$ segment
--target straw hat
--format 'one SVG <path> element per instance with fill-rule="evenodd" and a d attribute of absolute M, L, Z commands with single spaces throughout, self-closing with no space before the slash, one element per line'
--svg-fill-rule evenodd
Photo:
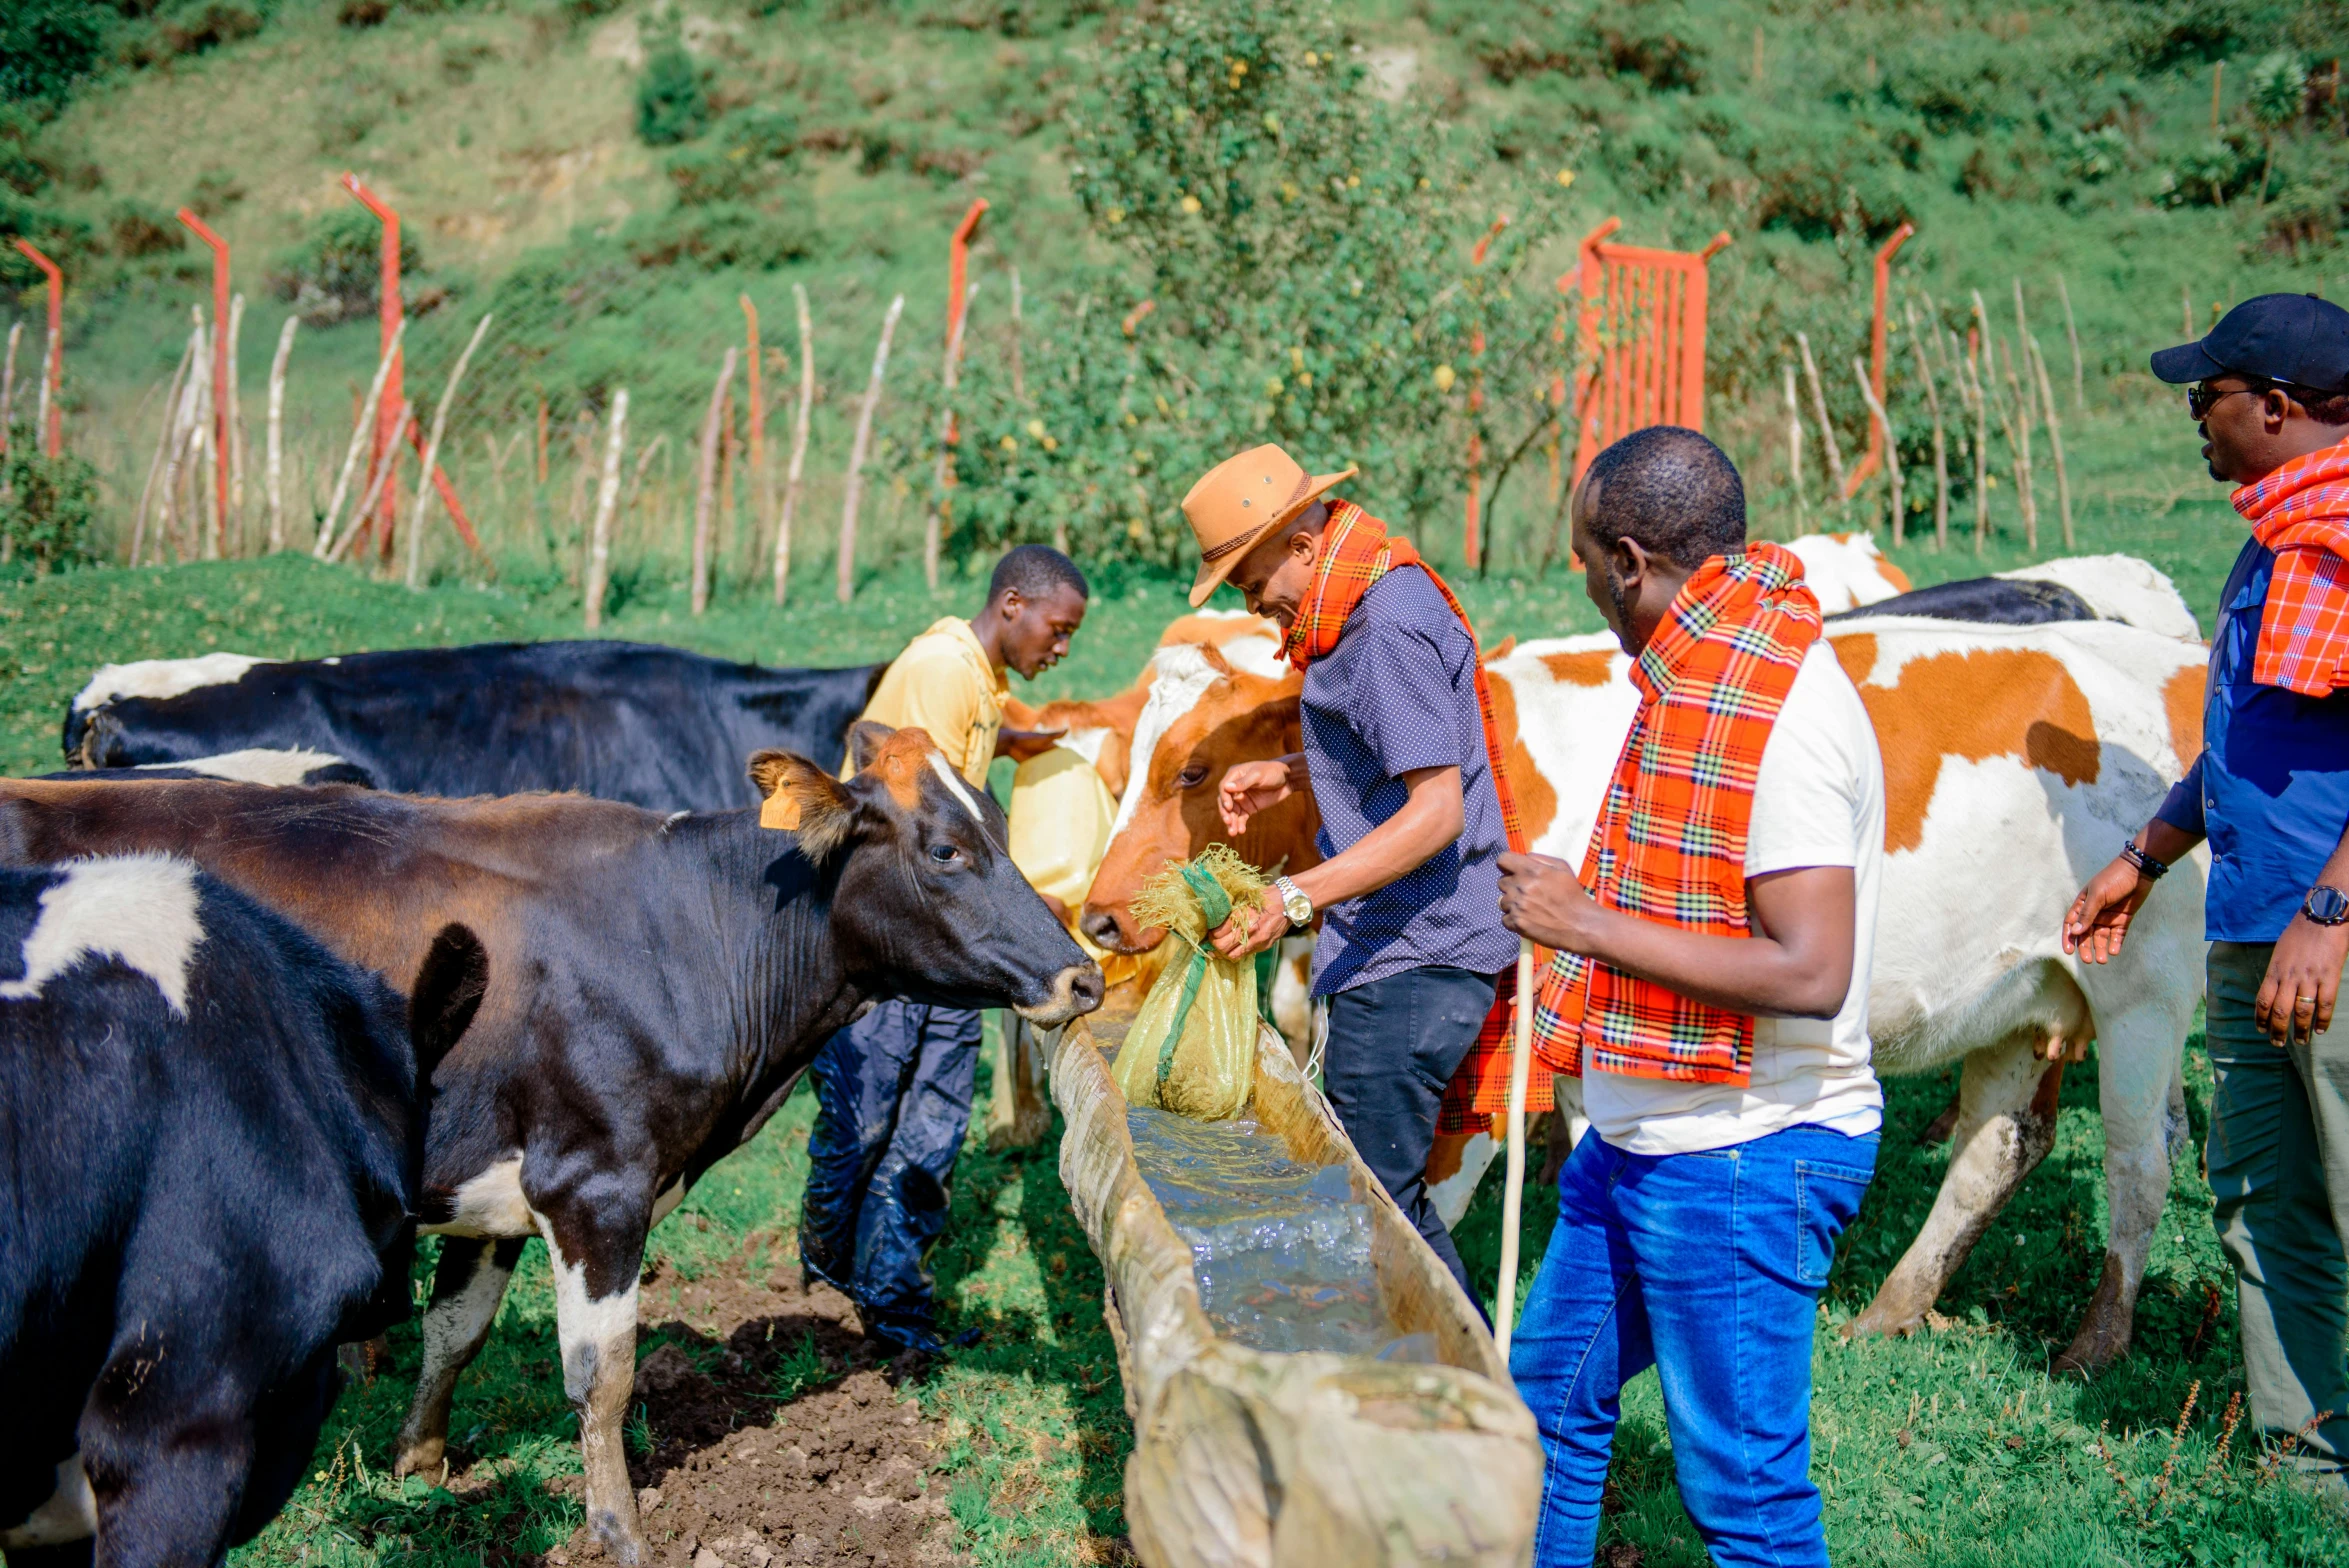
<path fill-rule="evenodd" d="M 1203 558 L 1188 597 L 1193 609 L 1203 605 L 1257 540 L 1292 518 L 1328 490 L 1359 472 L 1353 465 L 1337 473 L 1312 476 L 1278 445 L 1269 443 L 1224 460 L 1195 483 L 1181 505 Z"/>

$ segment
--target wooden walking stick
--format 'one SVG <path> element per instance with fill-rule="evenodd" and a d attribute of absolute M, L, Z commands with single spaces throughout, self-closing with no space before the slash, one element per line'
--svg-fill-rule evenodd
<path fill-rule="evenodd" d="M 904 306 L 904 295 L 895 296 L 885 315 L 853 439 L 844 486 L 843 510 L 836 560 L 836 597 L 841 604 L 849 603 L 853 594 L 858 511 L 861 500 L 863 471 L 874 417 L 883 385 L 891 339 Z"/>
<path fill-rule="evenodd" d="M 1516 970 L 1516 991 L 1506 1127 L 1507 1142 L 1500 1259 L 1494 1319 L 1495 1342 L 1504 1361 L 1508 1357 L 1515 1313 L 1523 1185 L 1525 1173 L 1526 1102 L 1530 1073 L 1534 991 L 1534 947 L 1530 939 L 1521 937 Z"/>
<path fill-rule="evenodd" d="M 773 593 L 774 602 L 779 608 L 786 602 L 794 521 L 802 491 L 803 472 L 809 437 L 811 408 L 815 389 L 811 315 L 804 286 L 794 284 L 800 343 L 800 385 L 793 439 L 775 545 Z"/>
<path fill-rule="evenodd" d="M 697 617 L 705 612 L 709 597 L 709 553 L 721 417 L 740 350 L 730 346 L 726 351 L 709 402 L 700 442 L 699 480 L 692 543 L 691 570 L 691 613 Z"/>
<path fill-rule="evenodd" d="M 609 429 L 594 518 L 588 571 L 584 597 L 585 629 L 591 633 L 600 630 L 607 587 L 611 529 L 620 490 L 620 469 L 624 446 L 629 393 L 623 388 L 616 391 L 609 419 Z"/>

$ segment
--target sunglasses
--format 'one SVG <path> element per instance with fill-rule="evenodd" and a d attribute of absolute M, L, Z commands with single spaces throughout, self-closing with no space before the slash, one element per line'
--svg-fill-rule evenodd
<path fill-rule="evenodd" d="M 2216 388 L 2206 381 L 2189 387 L 2186 396 L 2187 406 L 2191 418 L 2198 423 L 2204 421 L 2219 402 L 2226 397 L 2239 394 L 2263 395 L 2275 387 L 2275 383 L 2264 382 L 2247 387 Z"/>

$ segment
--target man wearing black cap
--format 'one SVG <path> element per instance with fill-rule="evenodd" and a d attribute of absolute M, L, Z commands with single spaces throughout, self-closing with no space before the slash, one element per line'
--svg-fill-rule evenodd
<path fill-rule="evenodd" d="M 2235 1268 L 2251 1413 L 2271 1436 L 2299 1435 L 2294 1461 L 2340 1503 L 2349 1499 L 2349 1081 L 2349 1025 L 2331 1027 L 2349 943 L 2349 312 L 2313 296 L 2270 294 L 2241 303 L 2204 339 L 2151 356 L 2160 380 L 2186 385 L 2212 478 L 2238 485 L 2231 500 L 2253 529 L 2223 589 L 2206 690 L 2203 753 L 2150 822 L 2084 890 L 2066 918 L 2065 948 L 2098 963 L 2120 948 L 2129 920 L 2173 861 L 2209 838 L 2207 1038 L 2216 1081 L 2207 1157 L 2218 1234 Z"/>

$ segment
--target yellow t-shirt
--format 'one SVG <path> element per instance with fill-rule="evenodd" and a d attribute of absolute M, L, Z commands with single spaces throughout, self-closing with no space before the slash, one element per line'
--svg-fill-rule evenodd
<path fill-rule="evenodd" d="M 911 641 L 886 672 L 861 718 L 898 728 L 917 727 L 927 732 L 950 764 L 974 786 L 984 789 L 1010 693 L 1007 674 L 994 670 L 967 620 L 948 616 Z"/>

